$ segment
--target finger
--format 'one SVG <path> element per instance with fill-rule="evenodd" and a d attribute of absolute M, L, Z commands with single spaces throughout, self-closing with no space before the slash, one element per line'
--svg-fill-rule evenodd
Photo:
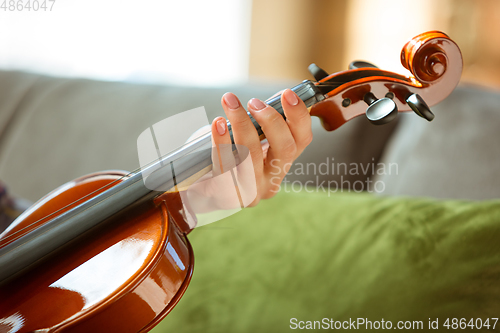
<path fill-rule="evenodd" d="M 218 117 L 213 120 L 211 127 L 212 137 L 212 155 L 213 171 L 214 175 L 222 174 L 223 173 L 234 167 L 234 157 L 232 153 L 231 140 L 227 126 L 226 120 L 222 117 Z"/>
<path fill-rule="evenodd" d="M 223 117 L 217 117 L 212 123 L 211 127 L 212 141 L 212 172 L 212 177 L 192 184 L 188 190 L 188 199 L 192 207 L 196 213 L 208 212 L 219 209 L 226 209 L 239 208 L 240 206 L 238 197 L 235 193 L 235 185 L 233 181 L 232 170 L 234 167 L 234 157 L 232 153 L 232 145 L 226 121 Z"/>
<path fill-rule="evenodd" d="M 286 122 L 280 114 L 273 108 L 259 100 L 254 98 L 248 104 L 250 112 L 260 125 L 269 143 L 269 148 L 264 169 L 264 173 L 266 174 L 272 171 L 275 172 L 283 173 L 284 169 L 284 166 L 294 160 L 296 153 L 296 146 L 295 141 Z M 281 169 L 276 172 L 275 168 Z"/>
<path fill-rule="evenodd" d="M 207 125 L 209 124 L 206 125 L 202 127 L 197 130 L 192 134 L 190 136 L 186 141 L 185 143 L 188 143 L 198 138 L 211 131 L 211 125 Z"/>
<path fill-rule="evenodd" d="M 287 120 L 286 121 L 295 140 L 297 148 L 297 154 L 295 158 L 311 143 L 313 136 L 311 124 L 311 117 L 307 108 L 302 100 L 290 89 L 286 89 L 281 96 L 281 103 Z"/>
<path fill-rule="evenodd" d="M 235 144 L 245 146 L 250 153 L 252 159 L 256 180 L 259 183 L 263 173 L 263 154 L 258 133 L 246 111 L 241 105 L 237 97 L 231 93 L 226 93 L 222 98 L 222 106 L 228 119 L 231 124 L 234 141 Z"/>

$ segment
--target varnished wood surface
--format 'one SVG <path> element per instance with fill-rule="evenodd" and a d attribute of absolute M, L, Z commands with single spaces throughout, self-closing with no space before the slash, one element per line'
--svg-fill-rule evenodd
<path fill-rule="evenodd" d="M 445 99 L 454 90 L 460 79 L 462 71 L 462 57 L 459 47 L 444 33 L 437 31 L 430 31 L 417 36 L 409 41 L 403 48 L 401 55 L 402 65 L 409 70 L 412 75 L 406 76 L 374 68 L 362 68 L 335 73 L 321 80 L 317 84 L 327 84 L 331 82 L 346 82 L 328 94 L 328 99 L 312 106 L 309 113 L 320 118 L 325 129 L 331 131 L 339 127 L 349 120 L 366 113 L 367 104 L 363 100 L 365 94 L 370 91 L 379 99 L 385 97 L 388 92 L 394 94 L 394 99 L 399 111 L 411 111 L 405 100 L 412 93 L 418 93 L 430 107 Z M 348 98 L 351 103 L 344 107 L 342 102 Z"/>
<path fill-rule="evenodd" d="M 51 332 L 136 332 L 150 329 L 169 312 L 186 289 L 193 270 L 192 248 L 169 214 L 164 201 L 160 201 L 122 213 L 115 217 L 112 222 L 79 238 L 29 271 L 24 273 L 0 288 L 0 332 L 28 332 L 39 329 L 46 329 Z M 3 240 L 42 217 L 120 178 L 124 174 L 114 173 L 102 173 L 87 177 L 83 177 L 56 190 L 44 198 L 10 230 L 2 235 Z"/>

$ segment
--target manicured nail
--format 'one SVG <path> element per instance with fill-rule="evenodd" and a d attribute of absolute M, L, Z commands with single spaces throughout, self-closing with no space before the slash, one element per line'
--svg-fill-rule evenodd
<path fill-rule="evenodd" d="M 225 104 L 231 109 L 237 109 L 239 106 L 240 108 L 240 103 L 237 97 L 232 93 L 228 92 L 223 97 Z"/>
<path fill-rule="evenodd" d="M 258 111 L 265 108 L 266 106 L 266 104 L 265 104 L 261 101 L 258 99 L 254 98 L 249 101 L 249 105 L 253 110 Z"/>
<path fill-rule="evenodd" d="M 284 96 L 285 98 L 288 103 L 293 106 L 297 105 L 299 101 L 297 96 L 294 92 L 289 89 L 287 89 L 286 91 L 285 89 Z"/>
<path fill-rule="evenodd" d="M 217 130 L 219 134 L 219 135 L 223 136 L 226 132 L 226 123 L 225 119 L 221 118 L 222 119 L 217 120 L 216 125 Z"/>

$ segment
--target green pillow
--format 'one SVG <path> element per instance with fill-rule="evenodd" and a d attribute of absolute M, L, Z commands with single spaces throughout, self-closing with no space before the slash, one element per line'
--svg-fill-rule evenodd
<path fill-rule="evenodd" d="M 339 194 L 303 193 L 279 193 L 274 199 L 262 201 L 257 207 L 247 209 L 221 221 L 197 229 L 189 235 L 195 254 L 194 275 L 185 295 L 169 315 L 155 328 L 153 332 L 290 332 L 291 328 L 317 324 L 332 326 L 365 320 L 358 328 L 375 327 L 390 320 L 393 330 L 400 320 L 403 325 L 423 325 L 423 331 L 427 331 L 431 322 L 436 320 L 440 331 L 450 331 L 463 317 L 467 324 L 479 324 L 476 318 L 492 326 L 500 315 L 500 201 L 478 202 L 444 201 L 410 198 L 380 198 L 365 194 Z M 445 326 L 448 317 L 449 329 Z"/>

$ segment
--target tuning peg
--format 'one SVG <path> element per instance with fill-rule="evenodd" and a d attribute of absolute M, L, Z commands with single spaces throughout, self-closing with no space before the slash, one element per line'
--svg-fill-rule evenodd
<path fill-rule="evenodd" d="M 431 111 L 429 107 L 425 102 L 420 95 L 416 94 L 411 94 L 406 100 L 407 103 L 416 114 L 425 119 L 429 121 L 433 120 L 435 116 L 434 115 Z"/>
<path fill-rule="evenodd" d="M 309 65 L 308 69 L 311 74 L 316 80 L 317 81 L 319 81 L 329 75 L 326 71 L 322 69 L 314 63 L 313 63 Z"/>
<path fill-rule="evenodd" d="M 378 67 L 371 63 L 365 61 L 361 61 L 357 60 L 359 61 L 352 61 L 349 65 L 349 69 L 367 68 L 378 68 Z"/>
<path fill-rule="evenodd" d="M 378 99 L 370 92 L 364 95 L 364 100 L 369 106 L 366 111 L 366 115 L 369 121 L 376 125 L 380 125 L 385 124 L 395 119 L 398 113 L 398 109 L 396 103 L 391 99 L 386 97 L 381 99 Z"/>

